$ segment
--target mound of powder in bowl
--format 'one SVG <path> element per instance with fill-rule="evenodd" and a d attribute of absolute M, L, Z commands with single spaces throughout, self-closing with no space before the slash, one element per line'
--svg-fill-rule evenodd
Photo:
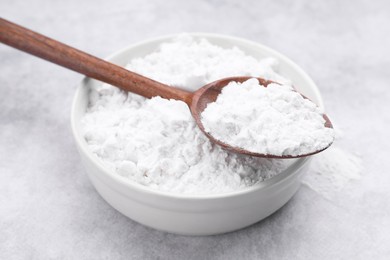
<path fill-rule="evenodd" d="M 271 160 L 230 153 L 211 143 L 208 139 L 197 127 L 186 104 L 180 101 L 163 99 L 159 97 L 147 99 L 131 93 L 127 93 L 109 85 L 103 84 L 90 89 L 89 106 L 82 121 L 85 139 L 91 151 L 102 161 L 106 168 L 128 180 L 154 189 L 176 193 L 197 194 L 213 194 L 233 191 L 254 185 L 278 174 L 292 164 L 295 160 Z M 214 80 L 234 75 L 262 77 L 280 82 L 288 83 L 288 81 L 276 73 L 277 61 L 271 58 L 259 60 L 249 56 L 237 48 L 222 48 L 212 44 L 204 39 L 196 40 L 187 35 L 183 35 L 163 44 L 155 51 L 146 56 L 129 61 L 127 68 L 138 73 L 170 85 L 193 91 Z"/>
<path fill-rule="evenodd" d="M 261 85 L 257 79 L 253 78 L 242 83 L 231 82 L 222 89 L 215 102 L 209 103 L 201 115 L 202 123 L 206 132 L 210 133 L 213 137 L 231 146 L 242 148 L 251 152 L 269 155 L 284 156 L 294 156 L 308 154 L 325 149 L 334 141 L 334 129 L 325 127 L 325 120 L 321 111 L 315 104 L 298 93 L 289 85 L 283 85 L 272 83 L 266 87 Z"/>

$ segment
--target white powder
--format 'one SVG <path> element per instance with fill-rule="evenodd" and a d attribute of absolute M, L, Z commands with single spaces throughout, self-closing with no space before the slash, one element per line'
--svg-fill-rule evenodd
<path fill-rule="evenodd" d="M 339 194 L 340 191 L 343 191 L 343 197 L 348 193 L 348 185 L 353 181 L 359 180 L 361 177 L 363 169 L 361 159 L 356 155 L 345 150 L 340 147 L 332 145 L 333 146 L 321 153 L 314 156 L 312 160 L 311 167 L 309 171 L 303 179 L 303 183 L 310 188 L 325 198 L 330 200 Z M 336 139 L 341 139 L 341 133 L 338 127 L 336 134 Z"/>
<path fill-rule="evenodd" d="M 233 147 L 239 147 L 252 152 L 281 156 L 282 155 L 297 155 L 308 154 L 326 148 L 334 140 L 334 130 L 324 126 L 325 121 L 320 110 L 313 102 L 304 98 L 289 85 L 270 84 L 266 87 L 260 85 L 258 79 L 250 79 L 242 83 L 231 82 L 224 88 L 215 102 L 209 104 L 201 115 L 205 131 L 210 133 L 215 138 Z"/>
<path fill-rule="evenodd" d="M 173 42 L 165 43 L 160 46 L 159 50 L 144 57 L 131 60 L 126 67 L 130 70 L 138 72 L 140 74 L 151 77 L 155 80 L 177 87 L 191 91 L 195 91 L 201 87 L 213 81 L 227 77 L 238 76 L 248 76 L 261 77 L 283 83 L 290 83 L 290 80 L 284 78 L 275 72 L 278 62 L 275 58 L 268 58 L 259 60 L 247 55 L 242 51 L 236 47 L 228 49 L 214 45 L 204 39 L 195 41 L 192 37 L 183 34 L 175 39 Z"/>
<path fill-rule="evenodd" d="M 159 97 L 148 99 L 126 92 L 106 84 L 91 89 L 89 109 L 83 119 L 85 138 L 92 152 L 100 158 L 106 166 L 125 178 L 155 189 L 181 193 L 206 194 L 226 192 L 248 187 L 276 175 L 292 164 L 294 160 L 271 160 L 239 155 L 230 153 L 211 143 L 197 127 L 186 104 L 180 101 L 166 100 Z M 234 75 L 243 75 L 261 77 L 281 82 L 289 82 L 274 71 L 277 62 L 273 59 L 257 60 L 246 55 L 238 48 L 226 49 L 211 44 L 205 40 L 196 41 L 188 36 L 182 36 L 169 43 L 163 44 L 158 50 L 144 57 L 130 61 L 128 68 L 146 76 L 173 86 L 194 90 L 214 80 Z"/>

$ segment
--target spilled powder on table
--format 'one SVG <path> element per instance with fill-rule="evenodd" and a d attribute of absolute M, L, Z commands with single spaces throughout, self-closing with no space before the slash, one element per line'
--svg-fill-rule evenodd
<path fill-rule="evenodd" d="M 330 148 L 314 156 L 308 173 L 304 177 L 302 183 L 310 188 L 322 196 L 327 199 L 331 199 L 336 195 L 342 192 L 345 193 L 351 183 L 352 182 L 360 179 L 362 174 L 363 169 L 361 159 L 360 157 L 342 148 L 337 146 L 337 144 L 333 144 Z M 337 131 L 338 140 L 342 134 L 340 130 Z"/>

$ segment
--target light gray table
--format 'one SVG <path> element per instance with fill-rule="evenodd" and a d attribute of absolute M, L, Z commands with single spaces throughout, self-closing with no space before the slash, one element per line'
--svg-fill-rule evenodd
<path fill-rule="evenodd" d="M 209 237 L 186 237 L 169 234 L 147 228 L 128 219 L 113 209 L 102 200 L 91 185 L 80 163 L 70 131 L 69 116 L 72 97 L 81 76 L 5 46 L 0 47 L 0 259 L 158 259 L 390 259 L 390 201 L 389 130 L 390 86 L 390 5 L 388 1 L 312 1 L 308 0 L 288 1 L 157 1 L 102 1 L 0 0 L 0 10 L 3 17 L 43 33 L 98 56 L 103 57 L 131 43 L 160 35 L 189 31 L 214 32 L 233 35 L 264 43 L 289 56 L 309 73 L 321 89 L 328 112 L 344 131 L 346 136 L 339 145 L 350 151 L 359 151 L 363 159 L 364 171 L 362 179 L 353 184 L 353 196 L 345 196 L 342 191 L 335 195 L 335 200 L 327 200 L 304 185 L 292 200 L 278 212 L 260 223 L 234 233 Z"/>

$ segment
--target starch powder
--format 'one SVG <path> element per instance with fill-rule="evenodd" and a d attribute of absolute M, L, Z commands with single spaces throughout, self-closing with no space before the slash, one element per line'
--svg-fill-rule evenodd
<path fill-rule="evenodd" d="M 207 194 L 227 192 L 248 187 L 274 176 L 286 169 L 295 160 L 271 160 L 230 153 L 211 143 L 196 125 L 186 104 L 180 101 L 163 99 L 159 97 L 149 99 L 130 93 L 124 92 L 106 83 L 90 89 L 89 106 L 83 120 L 84 136 L 92 152 L 102 160 L 105 165 L 124 178 L 158 190 L 180 193 L 195 194 Z M 138 73 L 170 85 L 193 91 L 214 80 L 235 75 L 261 77 L 287 84 L 290 82 L 274 72 L 278 62 L 271 58 L 258 60 L 245 54 L 237 48 L 226 49 L 213 45 L 205 40 L 194 40 L 190 36 L 184 35 L 168 43 L 162 44 L 158 50 L 144 57 L 131 60 L 127 68 Z"/>
<path fill-rule="evenodd" d="M 265 87 L 261 85 L 258 80 L 253 78 L 242 83 L 231 82 L 222 89 L 215 102 L 209 103 L 201 115 L 202 123 L 206 132 L 210 133 L 213 137 L 231 146 L 242 148 L 248 151 L 263 154 L 281 156 L 289 155 L 294 156 L 312 153 L 327 148 L 334 140 L 334 130 L 324 126 L 325 120 L 319 108 L 312 102 L 301 95 L 293 89 L 291 85 L 281 85 L 272 83 Z"/>
<path fill-rule="evenodd" d="M 320 153 L 313 156 L 310 171 L 303 178 L 302 183 L 326 199 L 331 200 L 335 199 L 339 196 L 341 191 L 343 197 L 351 195 L 350 190 L 353 186 L 349 186 L 354 182 L 361 179 L 363 171 L 363 164 L 361 158 L 357 155 L 337 145 L 332 145 L 330 148 Z M 340 127 L 336 127 L 336 140 L 340 142 L 343 137 L 343 133 L 340 129 Z"/>

